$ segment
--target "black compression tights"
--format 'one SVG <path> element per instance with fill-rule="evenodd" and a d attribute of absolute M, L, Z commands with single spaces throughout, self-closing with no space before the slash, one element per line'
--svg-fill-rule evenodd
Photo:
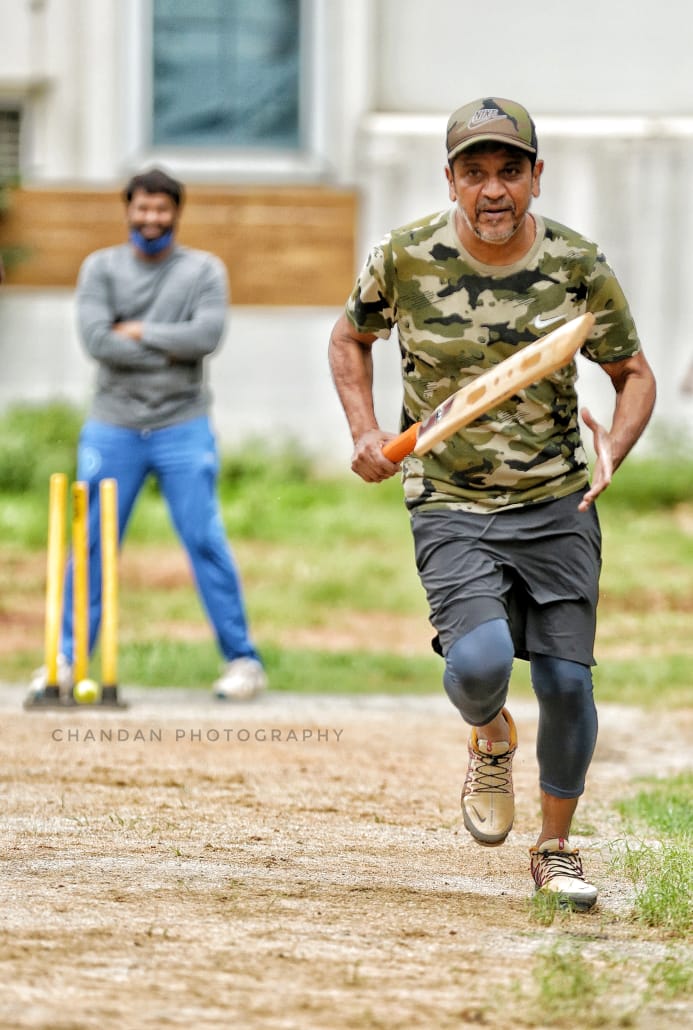
<path fill-rule="evenodd" d="M 541 788 L 548 794 L 561 798 L 574 798 L 583 794 L 585 776 L 591 760 L 597 738 L 597 715 L 593 697 L 591 672 L 589 667 L 573 661 L 537 654 L 531 654 L 532 684 L 539 703 L 539 722 L 537 736 L 537 755 Z M 514 651 L 507 622 L 503 619 L 495 619 L 482 624 L 455 642 L 448 650 L 443 683 L 450 698 L 467 723 L 477 726 L 488 724 L 505 705 Z"/>

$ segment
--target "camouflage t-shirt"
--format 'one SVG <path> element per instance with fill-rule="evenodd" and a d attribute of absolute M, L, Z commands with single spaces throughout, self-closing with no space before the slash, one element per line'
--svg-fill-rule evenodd
<path fill-rule="evenodd" d="M 345 310 L 355 329 L 387 339 L 395 326 L 398 332 L 404 389 L 401 429 L 427 417 L 441 402 L 473 378 L 565 322 L 590 310 L 596 317 L 595 328 L 581 349 L 586 358 L 599 363 L 614 362 L 639 352 L 640 343 L 625 297 L 610 267 L 596 245 L 563 225 L 535 215 L 537 235 L 529 254 L 512 266 L 481 265 L 464 249 L 454 227 L 454 208 L 393 231 L 370 253 Z M 411 455 L 402 463 L 406 506 L 450 507 L 483 513 L 560 498 L 584 487 L 588 480 L 587 461 L 578 426 L 577 370 L 576 361 L 510 398 L 421 458 Z"/>

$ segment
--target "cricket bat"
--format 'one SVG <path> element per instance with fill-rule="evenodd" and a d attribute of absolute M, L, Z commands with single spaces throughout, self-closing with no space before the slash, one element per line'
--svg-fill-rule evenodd
<path fill-rule="evenodd" d="M 594 314 L 586 313 L 571 320 L 470 381 L 439 405 L 424 421 L 416 423 L 383 446 L 383 455 L 396 464 L 413 451 L 419 456 L 429 452 L 432 448 L 521 390 L 539 381 L 570 362 L 589 334 L 595 322 Z"/>

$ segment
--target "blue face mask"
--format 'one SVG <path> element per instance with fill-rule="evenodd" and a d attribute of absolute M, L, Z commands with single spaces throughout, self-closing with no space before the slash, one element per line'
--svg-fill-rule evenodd
<path fill-rule="evenodd" d="M 133 228 L 129 232 L 129 239 L 132 244 L 146 256 L 156 256 L 172 244 L 174 236 L 174 230 L 170 229 L 159 237 L 151 240 L 147 239 L 137 230 Z"/>

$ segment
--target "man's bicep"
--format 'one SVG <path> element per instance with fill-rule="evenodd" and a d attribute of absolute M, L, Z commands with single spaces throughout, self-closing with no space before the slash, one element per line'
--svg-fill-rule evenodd
<path fill-rule="evenodd" d="M 611 380 L 616 392 L 620 392 L 630 377 L 649 380 L 653 378 L 652 372 L 648 362 L 642 350 L 632 355 L 617 361 L 600 363 L 600 367 Z"/>
<path fill-rule="evenodd" d="M 345 311 L 336 322 L 333 332 L 333 339 L 342 339 L 346 342 L 350 341 L 356 343 L 369 346 L 373 344 L 377 338 L 376 334 L 371 332 L 363 332 L 358 330 L 346 313 Z"/>
<path fill-rule="evenodd" d="M 82 266 L 79 273 L 75 295 L 77 313 L 81 328 L 84 332 L 87 327 L 96 324 L 101 325 L 106 324 L 110 327 L 116 319 L 112 300 L 113 290 L 108 278 L 101 264 L 88 258 Z"/>

